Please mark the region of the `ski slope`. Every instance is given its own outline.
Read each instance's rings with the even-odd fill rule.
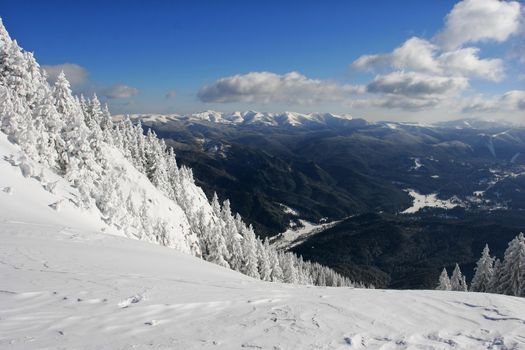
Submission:
[[[405,291],[310,287],[261,282],[169,248],[116,235],[94,214],[82,211],[66,202],[58,212],[49,206],[59,196],[45,191],[36,179],[23,176],[19,166],[13,166],[4,154],[0,159],[0,349],[277,349],[525,349],[525,299],[487,294],[429,291]],[[75,192],[65,183],[61,183],[57,193]]]

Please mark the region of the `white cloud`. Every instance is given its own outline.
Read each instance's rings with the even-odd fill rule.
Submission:
[[[500,81],[504,76],[504,67],[502,59],[479,59],[479,49],[470,47],[443,52],[435,45],[421,38],[412,37],[390,53],[379,55],[366,55],[360,57],[352,63],[353,67],[360,70],[374,71],[383,68],[390,68],[408,70],[446,76],[453,76],[476,77],[494,81]]]
[[[504,76],[504,65],[502,59],[480,59],[478,55],[479,53],[479,48],[468,47],[443,53],[437,58],[443,73],[454,74],[465,76],[477,77],[493,81],[500,81]]]
[[[56,80],[61,71],[65,71],[64,72],[72,87],[78,87],[84,85],[88,83],[88,71],[83,67],[77,64],[69,63],[63,63],[65,64],[51,65],[43,65],[42,68],[47,72],[48,76],[48,80],[52,85]]]
[[[482,113],[505,112],[519,112],[521,116],[521,120],[515,120],[522,123],[525,122],[525,118],[522,117],[525,112],[525,91],[521,90],[512,90],[500,96],[487,97],[480,95],[469,98],[465,100],[462,110],[466,113],[478,112]]]
[[[102,86],[93,81],[89,77],[89,73],[86,68],[74,63],[63,63],[65,64],[49,65],[43,65],[42,68],[48,73],[48,81],[53,85],[61,71],[64,71],[66,77],[70,83],[74,93],[81,94],[90,95],[94,93],[109,99],[120,98],[128,98],[137,95],[139,91],[135,88],[122,84],[116,84],[112,86]]]
[[[441,106],[445,102],[450,103],[455,97],[455,96],[468,87],[468,80],[463,77],[446,77],[413,72],[396,71],[385,75],[379,75],[367,85],[367,92],[378,95],[370,99],[370,106],[386,108],[394,108],[410,110],[421,110]]]
[[[137,95],[139,91],[135,88],[122,84],[117,84],[103,90],[103,95],[108,98],[110,99],[121,98],[128,98]]]
[[[451,12],[446,17],[444,30],[435,38],[444,49],[453,49],[461,46],[466,43],[471,43],[489,41],[501,42],[505,41],[513,34],[519,30],[520,18],[520,4],[515,1],[485,0],[463,0],[455,5]]]
[[[436,46],[425,40],[416,37],[412,37],[391,53],[378,55],[363,55],[353,62],[352,66],[357,69],[362,70],[368,70],[372,71],[382,67],[393,67],[397,69],[406,69],[430,72],[437,72],[438,65],[434,57],[437,49]]]
[[[373,93],[380,93],[424,98],[427,97],[436,97],[450,95],[463,90],[468,87],[468,79],[461,77],[447,77],[431,75],[413,72],[405,72],[401,71],[392,73],[385,75],[380,75],[367,85],[367,91]]]
[[[365,88],[361,86],[347,85],[342,85],[332,81],[311,79],[297,72],[292,72],[281,75],[269,72],[252,72],[245,74],[232,76],[220,79],[213,84],[201,88],[198,93],[199,99],[204,102],[216,102],[220,103],[237,102],[261,103],[280,102],[295,104],[309,104],[320,102],[340,101],[346,98],[350,95],[364,92]]]
[[[171,90],[167,92],[165,96],[167,98],[173,98],[177,96],[177,94],[176,90]]]

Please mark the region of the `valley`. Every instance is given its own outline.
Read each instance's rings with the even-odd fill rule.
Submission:
[[[353,278],[358,277],[382,287],[407,288],[428,288],[432,286],[441,268],[461,261],[470,276],[481,243],[490,242],[498,247],[495,252],[501,255],[511,230],[523,230],[525,223],[525,129],[502,123],[482,123],[475,120],[467,120],[430,125],[385,122],[371,123],[346,116],[326,115],[320,120],[318,116],[291,114],[276,115],[252,112],[227,114],[209,111],[193,115],[158,117],[135,115],[133,119],[142,121],[144,129],[151,128],[175,148],[179,161],[193,168],[197,182],[210,197],[215,191],[222,197],[230,197],[233,208],[257,228],[260,235],[271,237],[281,249],[291,249],[308,259],[324,263]],[[398,239],[395,227],[400,227],[404,235],[413,229],[403,227],[414,223],[422,223],[417,229],[421,236],[410,238],[414,252],[402,258],[417,272],[417,277],[407,277],[402,273],[389,270],[388,265],[397,265],[401,261],[383,251],[386,243],[369,258],[361,258],[375,247],[356,239],[366,236],[369,241],[394,240]],[[424,241],[448,231],[460,239],[449,239],[451,253]],[[463,228],[474,222],[485,231],[483,235]],[[324,250],[332,252],[333,245],[338,246],[334,257],[326,258]],[[311,230],[324,222],[334,222],[327,230],[324,226]],[[359,220],[361,225],[352,225],[353,220]],[[430,258],[439,254],[443,255],[442,259]],[[297,241],[304,231],[309,234]],[[389,262],[380,264],[378,258]],[[347,268],[354,263],[360,267]],[[283,210],[283,205],[294,210]]]

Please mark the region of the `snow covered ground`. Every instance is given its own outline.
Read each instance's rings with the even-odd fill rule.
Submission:
[[[525,349],[525,299],[485,294],[430,291],[404,291],[309,287],[261,282],[168,248],[99,232],[57,225],[2,221],[0,227],[2,242],[0,249],[0,349],[198,349],[202,348],[225,349],[255,348],[260,349]]]
[[[301,226],[299,228],[295,225],[289,228],[275,237],[272,242],[272,245],[279,249],[288,249],[293,247],[301,243],[311,236],[319,233],[323,231],[336,225],[339,221],[335,221],[324,223],[317,224],[309,222],[305,220],[300,219]]]
[[[410,214],[418,212],[421,209],[426,207],[437,208],[450,209],[455,207],[459,205],[458,203],[454,203],[451,199],[447,200],[442,200],[437,198],[437,193],[428,194],[428,195],[421,194],[416,191],[412,189],[407,189],[408,194],[413,198],[413,202],[412,206],[406,209],[401,213],[406,214]]]
[[[45,190],[40,182],[31,177],[24,177],[20,167],[11,165],[12,160],[5,154],[0,160],[0,326],[0,349],[242,349],[525,349],[525,299],[487,294],[431,291],[402,291],[298,286],[258,281],[169,248],[112,234],[108,226],[94,213],[81,211],[66,200],[58,211],[49,206],[70,193],[74,199],[74,190],[59,180],[54,194]],[[55,182],[52,174],[46,174],[48,181]]]

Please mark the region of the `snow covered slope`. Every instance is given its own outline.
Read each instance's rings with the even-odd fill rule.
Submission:
[[[232,349],[246,348],[271,349],[525,349],[525,299],[487,294],[429,291],[400,291],[298,286],[258,281],[235,272],[162,246],[114,235],[107,234],[108,227],[97,217],[67,204],[58,212],[47,205],[55,199],[35,179],[23,177],[19,167],[13,167],[3,156],[0,162],[0,240],[0,349],[7,349]],[[69,190],[65,187],[56,192]]]

